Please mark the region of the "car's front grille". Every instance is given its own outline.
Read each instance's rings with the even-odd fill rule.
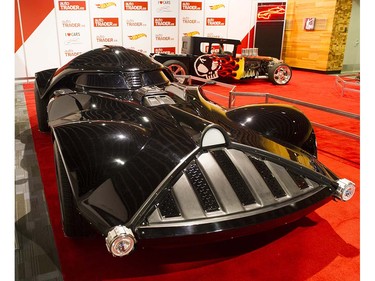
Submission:
[[[275,178],[275,177],[269,168],[264,161],[259,160],[249,156],[249,158],[252,163],[259,173],[269,188],[272,193],[276,198],[280,198],[286,196],[285,192],[278,181]]]
[[[300,175],[294,172],[290,171],[288,171],[289,174],[300,189],[304,189],[309,187],[310,186],[303,176]]]
[[[162,201],[159,206],[160,213],[162,217],[167,218],[173,217],[177,217],[181,215],[178,208],[173,196],[171,190],[168,190],[166,195],[164,199]]]
[[[243,178],[240,174],[238,170],[230,159],[227,153],[223,150],[212,151],[212,154],[219,165],[221,169],[225,175],[228,181],[231,185],[236,194],[240,201],[243,205],[247,205],[255,203],[256,201],[254,197]]]
[[[195,161],[189,165],[185,172],[185,173],[202,207],[205,212],[211,212],[219,210],[219,206],[212,191],[203,174],[201,170],[198,166]]]
[[[147,220],[149,226],[166,223],[225,216],[250,211],[255,211],[262,208],[268,209],[277,207],[279,203],[283,203],[300,198],[305,194],[312,192],[321,185],[307,177],[301,175],[290,167],[285,167],[273,161],[264,159],[255,155],[235,149],[220,148],[215,150],[207,151],[201,154],[187,165],[175,183],[164,194],[156,199],[155,203],[156,207]]]

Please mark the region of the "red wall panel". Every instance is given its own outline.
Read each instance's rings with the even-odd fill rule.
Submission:
[[[22,46],[22,42],[21,31],[23,32],[23,39],[26,41],[29,37],[39,25],[47,16],[54,8],[54,1],[52,0],[33,1],[27,0],[16,0],[15,3],[15,52]],[[21,28],[21,23],[22,25],[22,31]]]

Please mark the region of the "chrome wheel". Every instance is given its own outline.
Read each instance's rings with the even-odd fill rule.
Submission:
[[[283,85],[287,84],[290,80],[292,76],[292,71],[290,67],[288,65],[284,64],[279,64],[272,67],[269,72],[269,78],[271,81],[272,82],[277,85]]]

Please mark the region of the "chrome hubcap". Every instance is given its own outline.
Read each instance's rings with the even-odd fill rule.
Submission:
[[[289,81],[291,76],[291,72],[289,68],[282,66],[278,66],[280,67],[277,67],[274,73],[274,77],[275,81],[279,84],[285,84]]]

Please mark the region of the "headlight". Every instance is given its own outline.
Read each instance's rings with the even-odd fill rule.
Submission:
[[[115,226],[111,231],[109,231],[105,240],[106,242],[107,250],[114,256],[116,256],[121,257],[129,254],[134,248],[134,246],[136,242],[136,240],[131,230],[124,226]]]
[[[345,179],[339,179],[337,182],[339,186],[334,195],[336,197],[343,201],[347,201],[351,199],[353,196],[355,192],[355,184],[349,180],[344,178]]]

